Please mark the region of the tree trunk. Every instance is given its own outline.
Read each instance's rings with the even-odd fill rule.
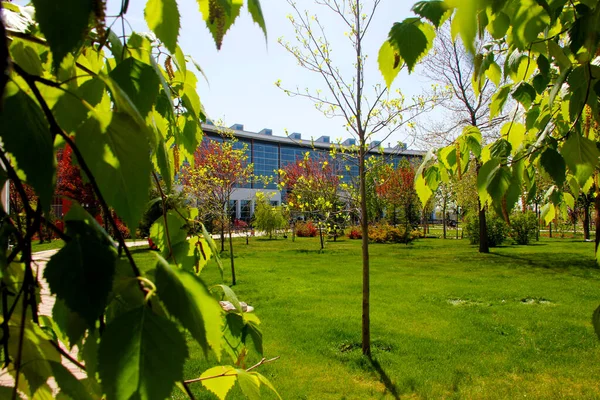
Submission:
[[[583,223],[584,239],[589,241],[590,237],[590,210],[589,206],[586,201],[584,205],[584,214]],[[597,211],[597,205],[596,207],[596,213]],[[594,203],[597,204],[597,201]]]
[[[221,223],[220,236],[221,248],[221,252],[224,252],[224,244],[225,236],[224,231],[225,233],[224,225],[224,221],[222,218]]]
[[[228,228],[229,240],[229,247],[231,264],[232,282],[232,286],[236,285],[236,277],[234,263],[234,256],[232,238],[231,225],[230,223]]]
[[[359,162],[359,171],[360,179],[359,186],[360,198],[361,220],[362,242],[362,275],[363,279],[362,294],[362,354],[371,357],[370,320],[370,276],[369,272],[368,225],[366,189],[365,148],[365,140],[363,135],[360,139]]]
[[[595,255],[598,251],[598,249],[600,242],[600,196],[597,195],[595,198],[595,203],[594,201],[595,207]]]
[[[457,205],[456,212],[456,238],[458,241],[459,237],[459,208]]]
[[[537,223],[536,232],[536,241],[539,241],[540,225],[539,204],[538,206],[537,202],[535,205],[535,210]]]
[[[323,250],[324,248],[324,243],[322,229],[322,223],[319,222],[318,224],[319,228],[320,243],[321,247],[320,249]]]
[[[444,197],[442,210],[443,214],[442,216],[443,232],[443,239],[446,239],[447,232],[446,231],[446,211],[447,201],[445,197]]]
[[[549,238],[552,238],[552,221],[551,221],[548,226],[549,226]]]
[[[478,198],[479,216],[479,253],[489,253],[489,247],[487,231],[486,215],[485,211],[485,207],[482,209],[480,201]]]

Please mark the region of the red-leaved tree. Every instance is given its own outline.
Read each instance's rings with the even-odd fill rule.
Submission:
[[[378,196],[383,198],[388,208],[388,212],[392,217],[394,225],[396,223],[397,213],[399,210],[403,215],[406,229],[408,233],[410,218],[416,206],[417,196],[414,186],[415,169],[407,162],[402,162],[396,169],[391,165],[386,165],[382,170],[382,175],[375,189]]]
[[[340,176],[336,172],[333,166],[326,157],[310,158],[308,152],[304,159],[286,165],[280,172],[280,182],[287,192],[287,199],[288,207],[292,210],[307,215],[319,222],[319,230],[321,241],[321,250],[324,246],[323,235],[323,227],[327,223],[335,239],[338,232],[337,223],[343,210],[339,197]]]

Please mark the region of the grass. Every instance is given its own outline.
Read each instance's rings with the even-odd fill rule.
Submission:
[[[260,371],[271,380],[284,399],[472,398],[600,398],[597,380],[600,373],[600,344],[591,325],[591,314],[600,302],[600,272],[593,262],[593,243],[563,239],[545,239],[530,246],[507,246],[493,249],[491,254],[481,255],[465,240],[422,239],[411,245],[371,245],[371,317],[373,356],[372,362],[360,354],[361,294],[360,241],[345,240],[328,243],[324,252],[319,252],[318,239],[299,238],[295,241],[252,239],[247,247],[240,238],[235,244],[238,284],[234,288],[240,299],[254,306],[262,324],[266,357],[281,356],[277,362],[260,367]],[[196,343],[189,340],[191,359],[186,365],[185,378],[196,377],[215,362],[206,360]],[[202,275],[208,284],[221,282],[215,268],[209,265]],[[199,399],[217,398],[195,383],[193,389]],[[228,398],[242,398],[238,388]],[[146,254],[140,249],[135,255],[145,260]],[[259,358],[255,354],[248,365]]]

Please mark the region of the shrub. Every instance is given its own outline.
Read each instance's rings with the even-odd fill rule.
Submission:
[[[352,227],[351,227],[349,232],[348,234],[348,238],[351,239],[360,239],[362,238],[362,234],[361,229],[359,226],[354,226]]]
[[[487,233],[488,243],[489,247],[495,247],[502,244],[508,234],[508,227],[505,222],[494,214],[486,212]],[[466,218],[464,228],[465,234],[469,239],[471,244],[479,244],[479,220],[478,215],[471,215]]]
[[[524,213],[522,212],[514,213],[511,217],[510,235],[517,244],[526,245],[536,236],[537,224],[537,218],[534,212],[528,211]]]
[[[300,222],[300,221],[296,223],[296,236],[301,237],[316,237],[318,233],[318,229],[317,228],[313,223],[312,221],[304,222]]]

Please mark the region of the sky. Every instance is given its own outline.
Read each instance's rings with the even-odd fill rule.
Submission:
[[[296,61],[277,41],[280,37],[292,43],[296,40],[293,28],[286,16],[294,11],[286,0],[262,0],[261,4],[267,27],[267,40],[258,25],[254,23],[245,6],[234,24],[224,38],[221,50],[217,50],[211,34],[204,23],[195,0],[178,0],[182,17],[179,43],[185,54],[190,55],[201,65],[207,77],[208,83],[198,74],[198,93],[209,118],[215,121],[222,120],[224,125],[229,126],[235,123],[243,124],[246,131],[257,132],[264,128],[272,129],[274,135],[283,136],[287,133],[300,132],[303,139],[317,138],[323,135],[344,139],[351,137],[344,127],[344,120],[339,118],[329,119],[314,107],[313,103],[304,98],[291,98],[274,84],[280,79],[282,87],[296,88],[326,89],[321,76],[304,70]],[[393,23],[412,15],[409,8],[415,1],[382,0],[364,42],[364,51],[368,56],[365,77],[368,84],[384,83],[377,66],[377,54]],[[351,49],[349,40],[343,36],[344,26],[329,9],[316,4],[311,0],[296,0],[298,7],[318,15],[325,28],[334,50],[334,61],[342,67],[352,65],[352,58],[346,56]],[[408,76],[405,71],[400,73],[391,90],[400,89],[408,98],[421,93],[421,87],[430,86],[425,78],[415,74]],[[126,18],[134,31],[149,31],[143,16],[144,0],[131,0]],[[401,131],[384,140],[384,144],[391,143],[393,147],[399,141],[411,143]],[[108,0],[107,15],[117,15],[120,8],[121,0]],[[382,134],[373,140],[382,140]],[[371,4],[371,0],[365,0],[365,4]]]

